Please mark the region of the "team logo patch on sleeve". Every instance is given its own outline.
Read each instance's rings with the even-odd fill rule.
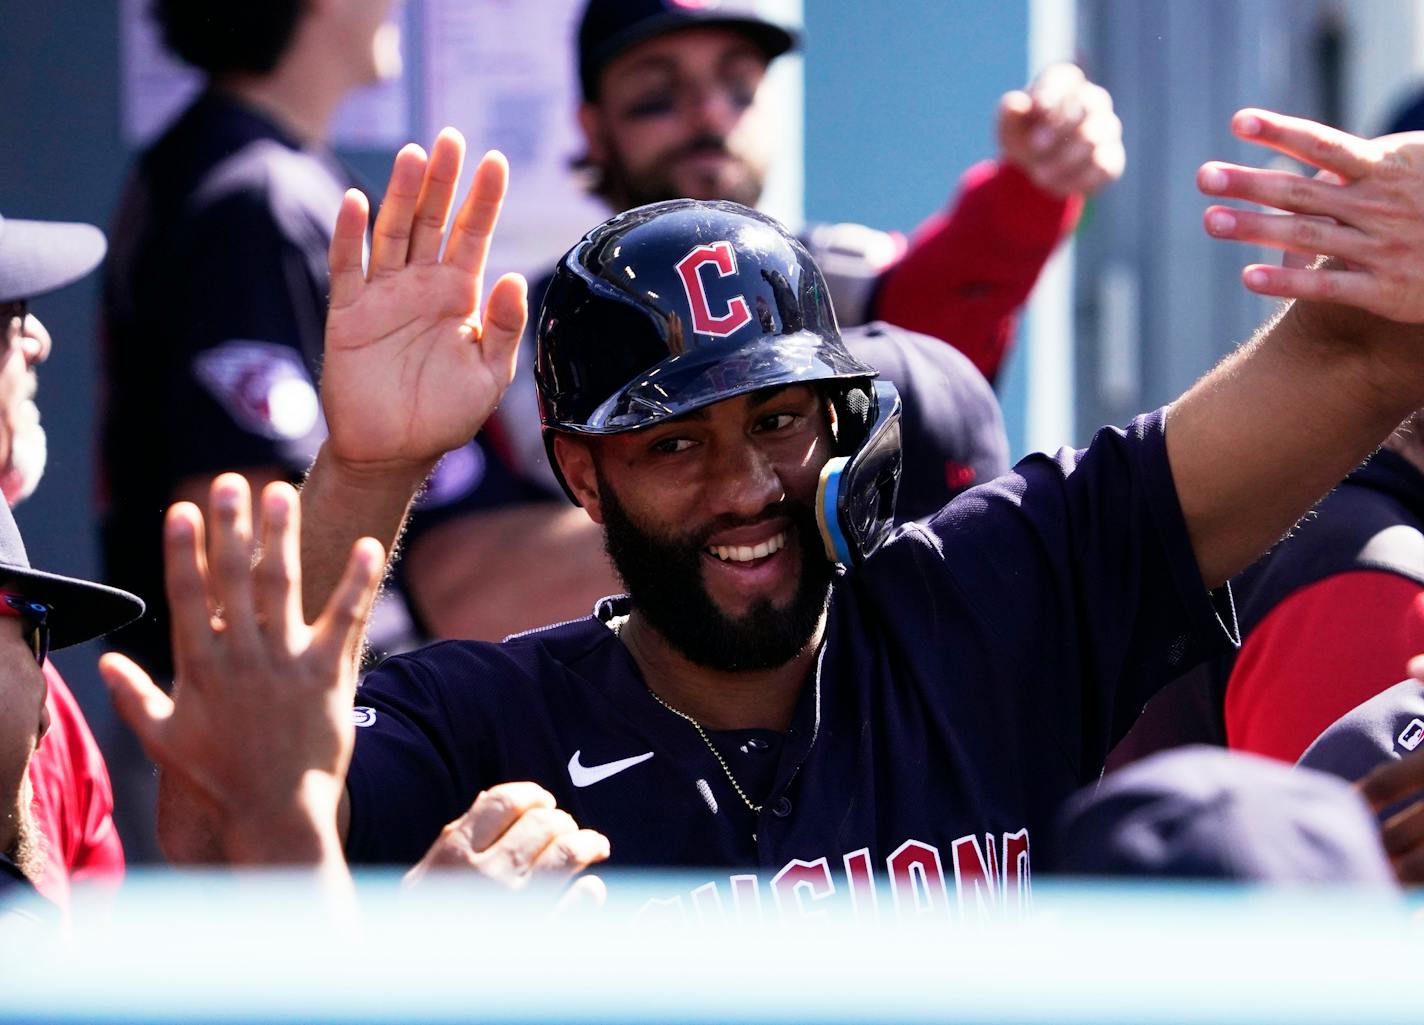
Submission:
[[[1406,751],[1414,751],[1424,740],[1424,721],[1414,717],[1399,735],[1397,739],[1398,745]]]
[[[374,708],[367,706],[354,706],[352,710],[352,718],[353,724],[357,727],[368,727],[374,725],[377,718],[377,714]]]
[[[273,440],[290,441],[306,437],[317,424],[320,414],[318,396],[311,378],[299,354],[289,347],[255,340],[230,340],[200,353],[192,360],[193,375],[242,429]]]

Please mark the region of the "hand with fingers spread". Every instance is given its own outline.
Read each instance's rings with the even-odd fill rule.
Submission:
[[[173,614],[173,647],[177,678],[170,700],[133,661],[111,652],[99,664],[119,712],[163,771],[163,786],[179,786],[199,798],[214,817],[225,861],[257,863],[309,863],[345,871],[336,829],[336,815],[354,742],[351,708],[361,630],[378,586],[384,559],[380,544],[365,538],[352,548],[343,578],[313,624],[305,620],[300,596],[299,505],[295,491],[284,483],[268,485],[261,498],[261,523],[253,530],[250,490],[240,474],[223,474],[213,482],[208,523],[194,505],[180,502],[169,509],[164,532],[167,592]],[[253,557],[260,541],[262,557],[254,570]]]
[[[997,113],[997,133],[1002,159],[1019,167],[1039,188],[1058,197],[1093,193],[1121,177],[1125,166],[1122,128],[1107,90],[1087,80],[1081,69],[1071,63],[1050,65],[1024,90],[1014,90],[1001,97]]]
[[[432,870],[470,870],[514,891],[536,883],[564,883],[610,855],[609,840],[602,834],[590,829],[580,829],[570,814],[556,807],[554,797],[532,781],[499,784],[480,794],[462,817],[448,824],[422,860],[406,874],[406,884],[416,884]],[[571,886],[569,897],[582,901],[601,902],[604,894],[603,883],[594,876],[580,876]]]
[[[1400,323],[1424,324],[1424,132],[1365,139],[1313,122],[1256,109],[1238,111],[1231,124],[1235,135],[1301,161],[1312,169],[1307,175],[1214,162],[1203,165],[1196,176],[1200,189],[1211,196],[1251,202],[1283,211],[1280,215],[1213,205],[1205,213],[1206,230],[1215,237],[1267,246],[1295,255],[1282,266],[1251,264],[1242,273],[1247,288],[1260,294],[1346,306]],[[1300,257],[1318,255],[1330,258],[1319,266],[1302,267]],[[1349,326],[1343,312],[1332,323]]]
[[[330,250],[331,294],[326,332],[321,396],[330,432],[330,454],[347,466],[379,473],[406,468],[428,468],[443,453],[468,441],[487,419],[513,377],[517,347],[526,319],[526,285],[519,275],[506,275],[497,281],[481,309],[485,264],[506,188],[508,169],[502,154],[490,152],[479,162],[469,193],[455,218],[448,245],[441,249],[464,156],[464,141],[458,132],[447,128],[436,140],[429,157],[414,143],[399,151],[373,231],[368,270],[361,265],[369,209],[363,195],[353,189],[343,200]]]

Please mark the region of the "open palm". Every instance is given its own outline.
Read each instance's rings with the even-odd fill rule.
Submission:
[[[506,188],[509,169],[502,155],[492,151],[481,159],[442,256],[441,248],[464,155],[464,138],[448,127],[437,138],[429,156],[412,143],[398,153],[373,231],[369,267],[361,265],[369,205],[355,189],[345,196],[330,249],[331,297],[326,329],[322,395],[333,454],[347,464],[382,469],[426,464],[472,437],[493,411],[513,377],[516,353],[527,315],[525,282],[519,275],[506,275],[496,282],[482,311],[482,289],[486,260]]]

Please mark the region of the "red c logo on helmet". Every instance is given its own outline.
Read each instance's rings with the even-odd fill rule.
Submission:
[[[712,264],[720,278],[737,273],[735,252],[728,241],[719,241],[695,247],[676,264],[689,302],[693,328],[696,333],[722,337],[729,336],[751,321],[752,316],[745,297],[739,293],[727,303],[727,312],[719,316],[712,314],[699,270],[706,264]]]

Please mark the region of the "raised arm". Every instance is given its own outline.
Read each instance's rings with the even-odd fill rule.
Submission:
[[[1082,71],[1069,63],[1049,66],[1026,87],[1003,95],[995,117],[1000,157],[974,166],[964,175],[951,209],[928,218],[916,231],[904,255],[882,276],[874,302],[873,316],[945,340],[965,353],[992,381],[1012,341],[1015,317],[1054,250],[1076,223],[1085,197],[1121,177],[1125,164],[1122,129],[1107,91],[1086,79]]]
[[[1206,229],[1216,237],[1329,258],[1309,268],[1252,264],[1243,269],[1243,282],[1252,291],[1295,301],[1170,407],[1166,447],[1203,581],[1214,586],[1234,575],[1291,528],[1295,521],[1387,437],[1424,398],[1424,132],[1365,140],[1316,123],[1259,110],[1243,110],[1232,119],[1235,135],[1338,176],[1337,180],[1216,163],[1201,167],[1198,186],[1210,195],[1262,204],[1287,212],[1282,216],[1212,205],[1205,214]]]
[[[322,396],[329,432],[302,493],[304,597],[308,607],[320,607],[334,587],[353,541],[367,535],[392,548],[412,498],[442,453],[467,442],[489,417],[513,377],[517,348],[527,315],[525,280],[516,274],[499,278],[481,308],[485,264],[507,184],[507,163],[497,151],[484,155],[441,254],[464,154],[464,141],[457,131],[445,129],[436,140],[429,157],[413,143],[399,151],[373,231],[368,268],[362,261],[368,210],[364,196],[353,190],[345,197],[330,249],[331,303],[326,328]]]

